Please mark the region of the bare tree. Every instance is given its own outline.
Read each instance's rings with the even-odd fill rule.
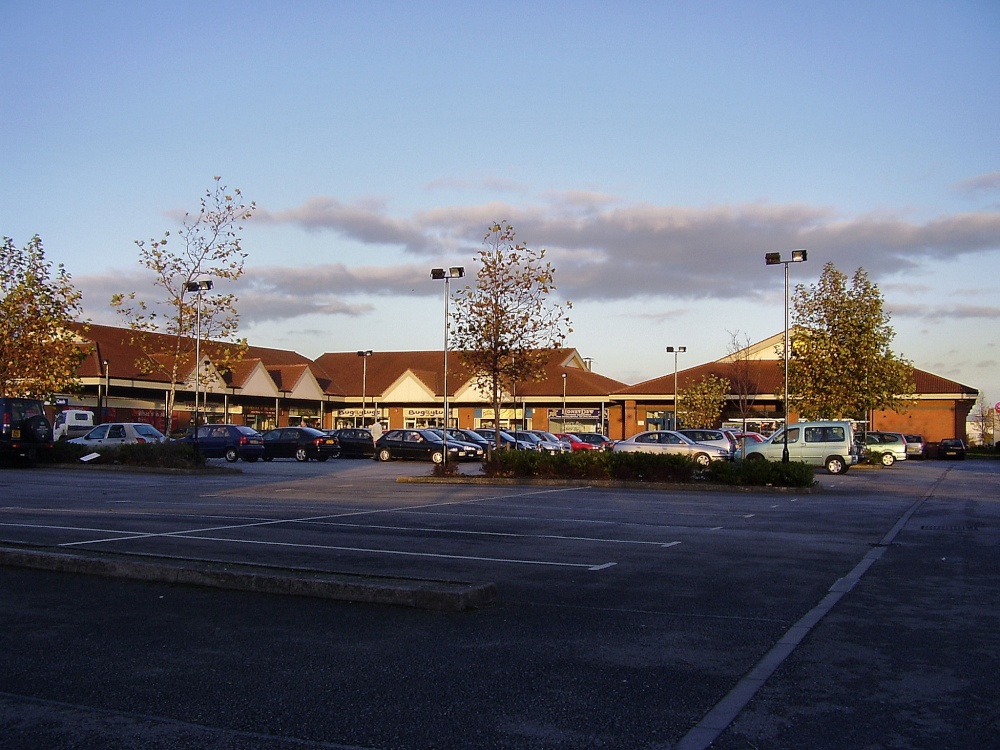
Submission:
[[[456,349],[463,350],[463,358],[478,386],[491,397],[497,428],[496,442],[500,448],[499,419],[504,395],[513,391],[514,383],[538,380],[553,348],[560,348],[566,336],[571,330],[564,306],[550,303],[548,297],[555,291],[553,266],[544,260],[545,251],[532,249],[516,241],[513,226],[503,222],[492,225],[476,258],[480,265],[475,285],[459,290],[456,294],[452,343]],[[565,302],[565,308],[571,308],[571,303]]]
[[[727,356],[729,380],[738,414],[743,424],[743,431],[746,432],[746,420],[751,416],[753,407],[757,399],[759,388],[755,370],[752,363],[751,344],[748,334],[737,331],[727,331],[730,337]]]
[[[242,222],[249,219],[256,207],[254,203],[245,204],[239,188],[231,192],[215,177],[214,186],[205,191],[197,214],[186,213],[175,239],[168,230],[160,240],[137,241],[141,264],[154,274],[154,286],[161,290],[163,297],[152,304],[137,298],[136,292],[113,295],[111,302],[133,332],[133,343],[142,347],[143,355],[136,365],[146,373],[162,373],[169,384],[166,412],[166,430],[170,432],[177,387],[180,379],[192,362],[195,348],[196,327],[200,328],[200,338],[214,340],[213,363],[223,371],[241,359],[247,348],[246,339],[236,339],[239,321],[235,294],[216,292],[207,295],[195,290],[196,283],[205,280],[235,281],[243,275],[245,256],[241,244]],[[142,336],[145,332],[166,333],[168,338]],[[203,378],[201,363],[195,363],[195,378]]]
[[[970,416],[975,441],[980,445],[985,446],[991,445],[994,441],[996,415],[993,408],[987,401],[984,395],[981,391],[972,410]]]

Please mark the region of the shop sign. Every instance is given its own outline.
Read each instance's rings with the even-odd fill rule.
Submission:
[[[549,409],[550,418],[586,420],[587,419],[600,419],[602,411],[598,408],[569,408],[565,409]]]
[[[443,418],[443,408],[409,408],[404,410],[404,417],[407,418],[420,419],[439,418]]]
[[[377,410],[373,408],[361,409],[363,408],[343,408],[338,411],[338,416],[343,417],[377,417]]]

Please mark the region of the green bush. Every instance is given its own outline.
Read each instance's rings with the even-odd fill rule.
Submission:
[[[811,487],[815,482],[813,467],[801,462],[784,463],[763,461],[748,461],[737,463],[722,461],[712,462],[706,469],[687,456],[632,452],[581,451],[570,453],[551,454],[542,452],[508,450],[493,453],[484,464],[484,474],[489,477],[544,478],[683,483],[702,480],[715,483],[737,486],[770,486]]]
[[[763,460],[737,462],[712,462],[705,474],[705,480],[715,483],[740,486],[762,486],[809,487],[815,484],[815,468],[803,462],[794,461],[786,463]]]
[[[98,453],[99,457],[88,463],[187,469],[198,468],[205,466],[204,456],[196,456],[193,445],[179,442],[130,444],[113,447],[103,447],[95,451],[90,447],[59,441],[43,460],[53,463],[79,463],[82,457],[93,452]]]

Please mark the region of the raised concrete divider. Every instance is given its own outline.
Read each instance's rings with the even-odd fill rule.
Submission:
[[[489,606],[498,600],[498,592],[495,584],[359,575],[323,571],[193,559],[89,552],[67,552],[53,549],[0,546],[0,565],[105,577],[207,587],[259,593],[301,596],[347,601],[389,604],[438,611],[461,611]]]

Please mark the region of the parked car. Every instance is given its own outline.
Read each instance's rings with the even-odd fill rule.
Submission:
[[[69,439],[82,436],[91,430],[95,425],[94,413],[90,410],[76,409],[64,409],[56,414],[53,429],[53,439],[57,441],[61,439]]]
[[[169,439],[153,426],[146,423],[116,422],[102,424],[95,427],[83,436],[69,440],[69,444],[83,445],[91,448],[110,447],[128,444],[161,443]]]
[[[597,449],[597,446],[591,443],[583,441],[580,437],[573,433],[556,433],[556,437],[566,442],[572,451],[589,450],[593,450]]]
[[[613,443],[609,438],[603,435],[597,433],[579,432],[574,433],[579,440],[592,446],[596,450],[611,450]]]
[[[44,452],[51,450],[53,446],[53,434],[52,425],[45,414],[43,403],[36,399],[0,397],[0,458],[17,456],[32,464]]]
[[[643,452],[686,455],[692,458],[701,465],[706,466],[713,460],[730,460],[731,456],[729,451],[713,446],[696,443],[678,432],[666,430],[643,432],[621,441],[616,442],[611,449],[615,452]]]
[[[322,462],[340,456],[340,446],[337,438],[316,429],[307,427],[280,427],[263,433],[264,452],[263,460],[270,461],[276,458],[294,458],[300,462],[306,462],[312,459]]]
[[[758,443],[763,442],[767,438],[762,434],[757,432],[729,432],[736,442],[737,446],[749,442]]]
[[[445,444],[441,436],[429,429],[393,429],[384,433],[375,443],[375,458],[380,461],[390,461],[396,459],[429,460],[433,463],[440,464],[444,462],[445,452]],[[467,452],[463,444],[448,441],[447,450],[448,462],[456,462],[466,458]]]
[[[449,446],[453,443],[465,449],[466,454],[462,460],[483,460],[487,453],[487,448],[482,444],[476,441],[471,440],[454,427],[447,431],[447,442]],[[443,428],[432,428],[432,431],[443,439],[445,435]]]
[[[375,455],[375,440],[370,430],[363,428],[342,428],[335,430],[327,430],[325,433],[336,438],[340,446],[340,458],[369,458]]]
[[[198,446],[198,450],[207,458],[225,458],[228,462],[233,463],[240,459],[246,462],[255,462],[264,456],[264,445],[262,435],[251,427],[231,424],[207,424],[198,428],[196,435],[189,435],[177,441]]]
[[[870,453],[879,453],[881,457],[881,463],[885,466],[892,466],[896,461],[907,460],[907,442],[905,436],[900,433],[877,431],[869,431],[864,438]]]
[[[944,439],[939,442],[937,446],[937,459],[951,459],[964,460],[966,456],[966,446],[963,440],[956,438]]]
[[[911,459],[923,459],[927,458],[928,452],[927,444],[922,435],[916,434],[905,434],[906,444],[906,449],[907,457]]]
[[[529,430],[534,434],[540,437],[544,440],[557,443],[561,445],[564,452],[569,452],[573,450],[569,440],[561,438],[550,432],[542,430]]]
[[[722,430],[706,429],[681,429],[676,431],[697,443],[714,446],[727,451],[732,455],[737,447],[737,441],[730,433]]]
[[[514,431],[513,436],[518,440],[534,443],[535,449],[551,453],[557,453],[564,452],[564,446],[559,440],[551,441],[543,438],[539,435],[532,431],[520,431]]]
[[[824,466],[830,474],[845,474],[850,467],[858,463],[858,452],[851,423],[847,421],[817,421],[796,423],[780,429],[762,443],[748,443],[738,447],[735,456],[736,460],[759,460],[782,461],[787,430],[789,460],[804,462],[814,466]]]
[[[453,437],[479,447],[483,449],[485,456],[496,446],[492,442],[473,430],[462,428],[448,428],[449,441]]]
[[[501,447],[525,450],[536,450],[535,443],[522,441],[515,438],[508,431],[500,430]],[[496,443],[496,432],[494,428],[478,428],[473,431],[489,440],[495,447]]]

